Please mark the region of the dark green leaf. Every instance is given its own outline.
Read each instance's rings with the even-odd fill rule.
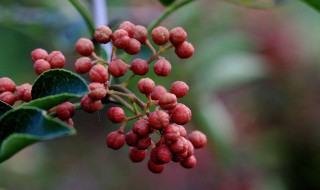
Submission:
[[[14,108],[11,107],[11,106],[4,102],[0,100],[0,119],[2,115],[8,111]]]
[[[88,86],[84,80],[79,76],[69,71],[61,69],[54,69],[45,72],[38,77],[34,84],[32,88],[32,101],[23,106],[34,106],[43,109],[49,109],[61,103],[66,101],[71,98],[81,97],[89,92]]]
[[[33,143],[40,141],[48,140],[68,135],[71,135],[76,133],[75,129],[71,128],[64,123],[56,119],[49,117],[44,110],[32,107],[22,107],[20,108],[11,110],[6,113],[1,117],[0,122],[0,163],[6,160],[25,147]]]
[[[165,6],[169,6],[175,2],[177,0],[158,0]]]
[[[320,12],[320,1],[318,0],[301,0],[317,10],[318,11]]]

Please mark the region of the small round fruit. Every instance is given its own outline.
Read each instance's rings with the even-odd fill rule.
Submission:
[[[17,94],[16,95],[16,100],[21,100],[25,102],[27,102],[31,101],[32,97],[31,95],[32,85],[28,83],[26,83],[16,87]]]
[[[111,41],[112,35],[112,30],[107,26],[103,25],[98,27],[97,27],[94,33],[94,38],[98,43],[102,43],[105,44]]]
[[[136,26],[132,23],[128,21],[124,21],[124,22],[120,24],[119,29],[122,29],[127,31],[128,32],[128,36],[131,38],[132,38],[135,32],[136,28]]]
[[[164,58],[160,58],[154,65],[154,71],[158,76],[162,76],[165,77],[169,75],[171,71],[171,63]]]
[[[77,59],[74,65],[75,71],[80,74],[86,73],[89,72],[92,67],[93,66],[90,58],[86,57],[82,57],[78,59]]]
[[[94,82],[89,84],[90,93],[88,95],[91,99],[98,100],[99,100],[105,97],[107,92],[107,91],[104,85],[100,83]]]
[[[133,38],[134,38],[140,42],[141,44],[145,44],[148,37],[148,33],[146,27],[140,25],[136,25],[135,32],[133,36]]]
[[[123,134],[117,131],[116,131],[109,133],[109,135],[107,137],[106,142],[108,147],[112,149],[117,150],[121,148],[124,144],[125,142],[125,138]]]
[[[196,159],[194,155],[191,156],[186,158],[181,161],[180,162],[181,166],[183,166],[185,168],[191,168],[195,167],[196,163],[197,163]]]
[[[102,106],[101,100],[95,100],[91,99],[88,95],[86,95],[81,99],[81,103],[80,104],[83,110],[89,113],[92,113],[98,111]]]
[[[34,68],[35,73],[37,73],[39,75],[46,71],[51,69],[51,67],[50,63],[43,59],[39,59],[35,61],[33,66]]]
[[[104,66],[97,64],[99,65],[94,65],[91,69],[89,73],[90,79],[94,82],[104,83],[107,82],[109,75],[108,77],[108,72],[106,68]]]
[[[188,85],[184,82],[182,81],[176,81],[171,85],[170,92],[174,94],[175,94],[177,98],[179,98],[183,97],[188,93],[189,89]]]
[[[137,40],[133,38],[131,38],[129,44],[129,46],[125,48],[124,49],[125,52],[131,55],[134,55],[140,52],[141,48],[141,43]]]
[[[69,102],[65,102],[57,106],[57,112],[56,112],[59,119],[64,120],[66,120],[70,118],[74,115],[75,111],[75,108],[73,104]]]
[[[155,86],[155,84],[153,80],[149,78],[143,78],[139,80],[138,84],[138,88],[141,93],[144,94],[148,95],[149,94],[153,91],[153,89]]]
[[[147,150],[140,150],[135,147],[130,147],[129,152],[129,157],[131,161],[135,163],[140,162],[141,162],[145,159],[147,152]]]
[[[173,109],[177,104],[177,99],[175,95],[171,93],[167,93],[165,94],[160,98],[159,103],[159,104],[162,109],[169,110]]]
[[[182,43],[186,40],[187,36],[187,34],[185,30],[181,27],[175,27],[177,28],[173,28],[170,32],[170,37],[169,39],[171,43],[175,46],[176,46]]]
[[[111,75],[115,77],[120,77],[125,75],[127,71],[127,66],[125,62],[124,63],[121,59],[117,59],[112,61],[109,63],[109,65],[108,69]]]
[[[163,164],[159,165],[154,163],[150,160],[148,162],[148,168],[151,172],[156,174],[160,173],[164,170],[164,166]]]
[[[1,78],[0,79],[0,93],[7,92],[11,92],[13,93],[15,91],[16,87],[15,83],[9,78],[7,77],[3,77]]]
[[[125,113],[123,109],[119,107],[112,107],[108,110],[107,115],[111,122],[116,123],[121,123],[125,118]]]
[[[36,60],[42,59],[46,59],[48,55],[47,51],[43,49],[39,48],[35,49],[31,52],[31,58],[34,63]]]
[[[161,129],[165,127],[169,124],[169,114],[162,110],[157,110],[157,111],[150,113],[148,117],[149,121],[149,125],[154,129],[160,130]]]
[[[12,106],[15,102],[16,99],[15,98],[14,94],[11,92],[7,91],[0,94],[0,100]]]
[[[166,28],[162,26],[157,26],[159,27],[154,28],[151,33],[152,40],[153,40],[155,44],[160,45],[160,46],[163,45],[168,42],[170,34],[167,28]]]
[[[194,48],[192,44],[186,41],[181,44],[177,46],[176,45],[175,51],[176,55],[182,59],[185,59],[191,57],[194,53]]]
[[[207,140],[206,135],[199,131],[194,131],[189,134],[189,140],[193,145],[195,149],[196,147],[196,149],[204,147],[207,142]]]
[[[151,95],[151,99],[154,100],[159,100],[163,95],[167,93],[167,91],[163,86],[159,85],[158,85],[154,87],[152,93],[149,95]]]
[[[63,68],[64,64],[65,66],[66,60],[63,54],[59,51],[52,51],[48,56],[46,60],[48,61],[51,66],[51,68]]]
[[[86,38],[81,38],[76,42],[75,47],[78,53],[84,56],[88,56],[92,54],[94,50],[94,45],[92,41]]]
[[[191,120],[192,114],[191,110],[186,106],[183,104],[179,103],[179,104],[175,106],[175,108],[170,111],[171,115],[170,119],[171,121],[172,122],[181,125],[183,125],[187,123]]]
[[[149,70],[149,66],[147,62],[148,61],[146,61],[142,59],[137,58],[133,60],[130,66],[130,70],[135,74],[138,75],[142,75],[140,76],[147,74]]]

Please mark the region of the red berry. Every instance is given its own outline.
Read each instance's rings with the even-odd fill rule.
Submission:
[[[145,44],[146,41],[148,37],[148,33],[146,27],[140,25],[136,25],[135,30],[135,34],[134,32],[133,38],[134,38],[140,42],[141,44]]]
[[[187,34],[185,30],[181,27],[175,27],[177,28],[173,28],[170,32],[170,37],[169,39],[172,44],[176,46],[182,43],[186,40],[187,36]]]
[[[117,59],[112,61],[109,63],[109,65],[108,69],[111,75],[115,77],[120,77],[125,75],[127,71],[127,66],[125,62],[124,63],[121,59]]]
[[[187,151],[188,147],[187,140],[183,137],[179,137],[177,141],[174,142],[169,145],[170,150],[174,153],[179,154],[184,152]]]
[[[159,100],[163,95],[167,93],[167,91],[163,86],[159,85],[158,85],[154,87],[152,92],[151,95],[151,99],[154,100]]]
[[[90,93],[88,95],[91,99],[98,100],[99,100],[105,97],[107,92],[107,91],[104,86],[103,84],[95,82],[89,84]]]
[[[180,162],[181,166],[183,166],[185,168],[193,168],[196,164],[197,163],[196,159],[194,155],[191,156],[184,159]]]
[[[177,46],[176,45],[175,51],[176,55],[181,58],[184,59],[191,57],[194,53],[194,48],[192,44],[186,41],[181,44]]]
[[[86,38],[81,38],[76,42],[75,47],[78,53],[84,56],[88,56],[92,54],[94,50],[94,45],[92,41]]]
[[[17,94],[16,95],[16,100],[21,100],[25,102],[27,102],[31,101],[32,97],[31,95],[32,85],[28,84],[30,83],[26,83],[16,87]]]
[[[12,106],[15,102],[16,99],[15,98],[14,94],[11,92],[7,91],[0,94],[0,100]]]
[[[98,43],[102,43],[105,44],[111,41],[112,35],[112,30],[107,26],[103,25],[98,27],[97,27],[94,33],[94,38]]]
[[[187,158],[188,152],[189,151],[185,151],[185,152],[178,154],[173,154],[172,161],[176,162],[180,162],[185,158]]]
[[[149,66],[147,62],[148,61],[146,61],[142,59],[137,58],[133,60],[130,66],[130,71],[131,69],[133,73],[137,75],[143,75],[147,74],[149,70]]]
[[[160,146],[159,147],[157,153],[158,159],[160,163],[166,163],[170,162],[172,158],[172,154],[168,146],[164,144]]]
[[[121,123],[125,118],[125,113],[123,109],[119,107],[111,107],[110,109],[109,107],[109,111],[108,109],[107,115],[111,122],[116,123]]]
[[[112,36],[113,43],[115,40],[116,42],[116,40],[121,38],[125,36],[128,36],[128,32],[126,30],[122,29],[118,29],[116,30],[115,30]]]
[[[176,125],[170,125],[166,127],[165,126],[163,133],[164,138],[169,141],[177,141],[180,136],[180,130],[178,126]]]
[[[186,129],[181,125],[175,125],[179,128],[180,136],[181,136],[185,138],[186,138],[187,134]]]
[[[149,125],[154,129],[160,130],[161,129],[165,127],[169,124],[169,114],[162,110],[157,110],[157,111],[150,113],[148,117],[149,121]]]
[[[48,55],[47,51],[43,49],[39,48],[35,49],[31,52],[31,58],[34,63],[36,60],[42,59],[46,59]]]
[[[82,57],[78,59],[77,59],[74,65],[75,71],[80,74],[82,74],[88,72],[89,72],[93,65],[92,66],[91,59],[87,57]]]
[[[81,103],[80,104],[83,110],[89,113],[92,113],[99,110],[102,106],[101,100],[95,100],[91,99],[88,95],[86,95],[81,99]]]
[[[148,148],[151,144],[151,140],[150,136],[144,136],[146,137],[139,138],[137,141],[136,147],[141,150],[144,150]]]
[[[173,109],[177,104],[177,99],[175,95],[171,93],[167,93],[165,94],[160,98],[159,103],[159,104],[162,109],[169,110]]]
[[[189,134],[189,140],[193,145],[195,149],[196,147],[196,149],[204,147],[207,142],[207,140],[206,135],[199,131],[194,131]]]
[[[138,88],[141,93],[144,94],[148,95],[149,94],[153,91],[153,89],[155,86],[155,84],[153,80],[149,78],[143,78],[139,80],[138,84]]]
[[[125,36],[122,37],[117,39],[113,41],[114,46],[120,49],[124,49],[129,47],[130,43],[130,38],[131,37]]]
[[[0,93],[5,92],[14,92],[16,87],[15,84],[10,78],[6,77],[2,77],[1,79],[0,77]]]
[[[169,75],[171,71],[171,66],[170,62],[163,58],[160,58],[154,65],[154,72],[159,76],[164,76],[164,77]]]
[[[63,68],[63,67],[65,64],[66,60],[63,54],[59,51],[52,51],[48,56],[46,60],[48,61],[51,66],[51,68]]]
[[[145,159],[147,152],[147,150],[140,150],[134,147],[130,147],[129,152],[129,157],[131,161],[136,163],[137,162],[141,162]]]
[[[73,104],[69,102],[65,102],[57,106],[57,117],[62,120],[66,120],[70,118],[74,115],[75,111],[75,108]]]
[[[138,135],[136,135],[131,129],[130,131],[126,133],[125,138],[126,144],[129,146],[136,146],[139,138]]]
[[[151,161],[150,159],[148,162],[148,168],[151,172],[156,173],[154,174],[161,173],[164,169],[164,165],[161,164],[161,165],[156,164],[152,162]]]
[[[183,104],[177,104],[175,108],[170,111],[171,114],[170,121],[180,125],[183,125],[189,122],[192,116],[192,112],[191,111],[188,107]]]
[[[34,68],[35,73],[39,74],[39,75],[46,71],[51,69],[51,67],[50,63],[43,59],[39,59],[35,61],[33,66]]]
[[[140,119],[138,120],[133,124],[132,131],[140,137],[143,137],[148,135],[149,133],[150,128],[148,120],[144,119]]]
[[[139,53],[141,49],[141,43],[137,40],[133,38],[131,38],[129,44],[129,46],[124,49],[125,52],[131,55],[133,55]]]
[[[123,134],[118,132],[119,131],[115,131],[110,133],[109,134],[107,137],[106,142],[108,147],[112,149],[117,150],[121,148],[124,144],[125,142],[125,138]]]
[[[162,26],[159,26],[153,29],[151,34],[152,38],[152,40],[153,40],[155,44],[159,45],[163,45],[168,42],[170,33],[169,33],[168,29]]]
[[[171,85],[170,92],[174,94],[175,94],[177,98],[179,98],[183,97],[188,93],[189,89],[188,85],[184,82],[182,81],[176,81]]]
[[[134,34],[136,29],[136,26],[132,23],[128,21],[124,21],[126,22],[121,23],[119,27],[119,29],[122,29],[127,31],[128,32],[128,36],[131,37],[133,37]]]
[[[194,155],[194,147],[192,143],[188,140],[187,141],[188,146],[187,153],[188,151],[187,157],[191,157],[190,156]]]
[[[89,73],[90,79],[94,82],[104,83],[107,82],[108,78],[108,73],[107,69],[103,66],[98,64],[99,65],[94,65],[91,69]]]

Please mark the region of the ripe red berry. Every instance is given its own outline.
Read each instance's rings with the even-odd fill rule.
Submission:
[[[113,45],[118,48],[120,49],[124,49],[129,47],[130,43],[130,37],[126,36],[125,36],[122,37],[117,39],[113,41]]]
[[[130,147],[129,152],[129,157],[131,161],[136,163],[137,162],[141,162],[145,159],[147,152],[147,150],[140,150],[134,147]]]
[[[173,154],[172,161],[176,162],[180,162],[184,159],[187,158],[188,152],[189,151],[185,151],[185,152],[178,154]]]
[[[180,162],[181,166],[183,166],[185,168],[193,168],[196,164],[197,163],[196,159],[194,155],[191,156],[184,159]]]
[[[43,59],[39,59],[35,61],[33,66],[34,68],[35,73],[37,73],[39,75],[46,71],[51,69],[51,67],[50,63]]]
[[[174,94],[175,94],[177,98],[179,98],[183,97],[188,93],[189,89],[188,85],[184,82],[182,81],[176,81],[171,85],[170,92]]]
[[[154,71],[158,76],[162,76],[164,77],[169,75],[171,71],[171,65],[169,61],[168,61],[164,58],[160,58],[154,65]]]
[[[148,169],[152,172],[156,174],[161,173],[164,169],[164,165],[160,164],[162,165],[160,165],[153,163],[150,159],[148,162]]]
[[[181,125],[175,125],[179,128],[180,136],[181,136],[185,138],[186,138],[187,134],[186,129]]]
[[[154,100],[159,100],[163,95],[167,93],[167,91],[163,86],[159,85],[158,85],[154,87],[152,92],[151,95],[151,99]]]
[[[92,54],[94,50],[94,45],[92,41],[86,38],[81,38],[76,42],[75,47],[78,53],[84,56],[88,56]]]
[[[91,99],[98,100],[99,100],[105,97],[107,92],[107,91],[104,86],[103,84],[95,82],[89,84],[90,93],[88,95]]]
[[[157,110],[157,111],[150,113],[148,117],[149,121],[149,125],[154,129],[160,130],[161,129],[165,127],[169,124],[169,114],[162,110]]]
[[[171,93],[167,93],[165,94],[160,98],[159,103],[159,104],[162,109],[169,110],[173,109],[177,104],[177,99],[175,95]]]
[[[43,49],[39,48],[35,49],[31,52],[31,58],[34,63],[36,60],[42,59],[46,59],[48,55],[47,51]]]
[[[207,140],[206,135],[199,131],[194,131],[189,134],[189,140],[193,145],[195,149],[196,147],[196,149],[204,147],[207,142]]]
[[[182,59],[185,59],[191,57],[194,53],[194,48],[192,44],[186,41],[181,44],[176,46],[175,51],[176,55]]]
[[[130,71],[131,69],[133,73],[137,75],[143,75],[147,74],[149,70],[149,66],[147,62],[148,61],[146,61],[142,59],[137,58],[133,60],[130,66]]]
[[[121,23],[119,27],[119,29],[122,29],[127,31],[128,32],[128,36],[131,38],[132,38],[135,32],[136,28],[136,26],[132,23],[128,21],[124,21],[126,22]]]
[[[139,138],[138,135],[136,135],[131,129],[130,131],[126,133],[125,138],[126,144],[129,146],[136,146]]]
[[[187,36],[187,34],[185,30],[181,27],[175,27],[177,28],[173,28],[170,32],[170,37],[169,39],[171,43],[175,46],[176,46],[182,43],[186,40]]]
[[[52,51],[48,56],[46,60],[48,61],[51,66],[51,68],[63,68],[63,67],[65,64],[66,60],[63,54],[59,51]]]
[[[119,107],[111,107],[110,109],[109,107],[109,111],[108,109],[107,115],[111,122],[116,123],[121,123],[125,118],[125,113],[123,109]]]
[[[110,133],[109,134],[107,137],[106,142],[108,147],[112,149],[117,150],[121,148],[124,144],[125,142],[125,138],[123,134],[118,132],[119,131],[115,131]]]
[[[148,95],[149,94],[153,91],[153,89],[155,86],[155,84],[153,80],[149,78],[143,78],[139,80],[138,84],[138,88],[141,93],[144,94]]]
[[[112,35],[112,30],[107,26],[103,25],[98,27],[97,27],[94,33],[94,38],[98,43],[102,43],[105,44],[111,41]]]
[[[170,125],[166,127],[165,126],[163,133],[164,138],[169,141],[177,141],[180,136],[180,130],[178,126],[176,125]]]
[[[91,99],[88,95],[86,95],[81,99],[81,103],[80,104],[83,110],[89,113],[92,113],[99,110],[102,106],[101,100],[95,100]]]
[[[125,75],[127,71],[127,66],[125,62],[124,63],[121,59],[117,59],[112,61],[109,63],[109,65],[108,69],[111,75],[115,77],[120,77]]]
[[[169,33],[168,29],[162,26],[157,26],[159,27],[154,28],[151,33],[152,39],[153,40],[155,44],[159,45],[163,45],[168,42],[170,33]]]
[[[180,154],[186,151],[187,151],[188,147],[188,145],[186,139],[183,137],[179,137],[178,140],[170,144],[169,147],[172,152],[178,154]]]
[[[112,38],[113,42],[117,40],[118,39],[123,38],[121,37],[128,36],[129,35],[127,31],[123,29],[118,29],[116,30],[115,30],[112,36]]]
[[[6,77],[2,77],[1,79],[0,77],[0,93],[5,92],[14,92],[16,87],[15,84],[10,78]]]
[[[14,94],[11,92],[7,91],[0,94],[0,100],[12,106],[15,102],[16,99],[15,98]]]
[[[92,66],[91,59],[87,57],[82,57],[78,59],[77,59],[74,65],[75,71],[80,74],[82,74],[88,72],[89,72],[93,65]]]
[[[171,114],[170,121],[180,125],[183,125],[189,122],[192,116],[192,112],[191,111],[188,107],[183,104],[180,104],[180,103],[176,105],[175,108],[170,111]]]
[[[148,120],[144,119],[140,119],[138,120],[133,124],[132,131],[140,137],[144,137],[148,135],[149,133],[150,128]]]
[[[172,158],[172,154],[168,146],[164,144],[162,145],[160,145],[157,152],[157,156],[160,163],[166,163],[170,162]]]
[[[73,104],[69,102],[65,102],[57,106],[57,117],[62,120],[66,120],[70,118],[74,115],[75,111],[75,108]]]
[[[16,100],[21,100],[25,102],[27,102],[31,101],[32,97],[31,95],[32,85],[28,84],[30,83],[26,83],[16,87],[17,94],[16,95]]]
[[[140,25],[136,25],[135,32],[133,36],[133,38],[134,38],[140,42],[141,44],[145,44],[146,41],[148,37],[148,33],[146,27]]]
[[[187,153],[188,151],[187,157],[191,157],[190,156],[194,155],[194,147],[192,143],[188,140],[187,141],[188,146]]]
[[[143,150],[147,149],[151,144],[151,140],[150,136],[147,136],[138,138],[136,146],[138,149]]]
[[[94,82],[104,83],[107,82],[108,78],[108,73],[107,69],[103,66],[98,64],[99,65],[94,65],[91,69],[89,73],[90,79]]]
[[[134,55],[140,52],[141,48],[141,43],[137,40],[133,38],[131,38],[129,44],[129,46],[125,48],[124,49],[125,52],[131,55]]]

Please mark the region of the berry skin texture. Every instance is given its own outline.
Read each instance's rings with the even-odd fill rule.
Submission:
[[[17,93],[15,97],[16,97],[16,100],[21,100],[25,102],[27,102],[31,101],[32,97],[31,95],[32,85],[28,83],[26,83],[16,87],[16,89]]]
[[[129,35],[127,31],[123,29],[119,29],[115,30],[112,36],[112,38],[113,42],[117,40],[118,39],[123,38],[121,37],[128,36],[129,38]]]
[[[176,55],[182,59],[185,59],[191,57],[194,53],[194,48],[192,44],[186,41],[181,44],[177,46],[176,45],[175,51]]]
[[[166,163],[170,162],[172,158],[172,154],[168,146],[166,145],[162,145],[160,146],[159,147],[157,152],[157,156],[160,163]]]
[[[166,28],[162,26],[157,26],[159,27],[154,28],[151,33],[152,41],[153,39],[154,43],[160,46],[163,45],[169,41],[169,38],[170,34],[167,28]]]
[[[99,100],[105,97],[107,92],[107,91],[104,86],[103,84],[95,82],[89,84],[90,93],[88,95],[91,99],[98,100]]]
[[[147,74],[149,70],[149,66],[147,62],[146,61],[142,59],[137,58],[133,60],[130,66],[130,69],[134,74],[142,76],[143,75]]]
[[[144,137],[148,135],[150,129],[148,120],[144,119],[140,119],[138,120],[133,124],[132,131],[140,137]]]
[[[172,123],[173,122],[180,125],[183,125],[189,122],[192,116],[192,112],[191,111],[188,107],[184,105],[179,103],[173,110],[170,111],[171,115],[170,119]]]
[[[119,107],[112,107],[108,110],[107,115],[108,117],[111,122],[116,123],[121,123],[125,118],[125,113],[123,109]]]
[[[181,81],[176,81],[171,85],[170,90],[170,92],[176,95],[177,98],[179,98],[183,97],[188,93],[189,89],[188,85],[185,82]]]
[[[81,103],[80,104],[83,110],[89,113],[92,113],[98,111],[101,107],[102,105],[101,100],[95,100],[91,99],[88,95],[86,95],[81,99]]]
[[[42,59],[46,59],[48,55],[47,51],[43,49],[39,48],[36,49],[31,52],[31,58],[34,63],[36,60]]]
[[[163,58],[159,59],[154,65],[154,70],[155,74],[159,75],[157,76],[161,76],[165,77],[169,75],[171,71],[171,63],[165,59]]]
[[[100,65],[94,65],[91,69],[89,73],[90,79],[94,82],[104,83],[107,82],[109,75],[108,77],[108,72],[106,68],[104,66]]]
[[[137,40],[133,38],[131,38],[129,42],[129,46],[125,48],[124,49],[125,52],[131,55],[134,55],[140,52],[141,48],[141,43]]]
[[[181,161],[180,162],[181,166],[185,167],[183,168],[189,168],[187,169],[195,167],[196,163],[197,163],[196,159],[194,155],[191,156],[186,158]]]
[[[51,68],[63,68],[63,67],[65,64],[66,60],[63,54],[59,51],[52,51],[48,56],[46,60],[48,61],[51,66]]]
[[[174,125],[170,125],[164,128],[163,135],[166,140],[175,142],[176,141],[177,141],[180,136],[180,130],[178,126],[173,124]]]
[[[134,147],[130,147],[129,152],[129,157],[131,161],[135,163],[140,162],[141,162],[145,159],[147,152],[147,150],[140,150]]]
[[[148,168],[151,172],[156,174],[161,173],[164,169],[164,165],[160,164],[162,165],[160,165],[153,163],[150,159],[148,162]]]
[[[130,43],[130,37],[126,36],[124,36],[122,37],[117,39],[113,41],[114,46],[120,49],[124,49],[129,47]]]
[[[179,128],[180,136],[181,136],[185,138],[186,138],[187,134],[186,129],[181,125],[175,125]]]
[[[86,38],[81,38],[76,42],[75,47],[76,49],[79,54],[84,56],[88,56],[92,54],[94,50],[94,46],[92,41]]]
[[[145,44],[148,37],[148,33],[146,27],[140,25],[136,25],[134,35],[133,33],[133,38],[137,40],[142,44]]]
[[[138,88],[141,93],[144,94],[148,95],[149,94],[153,91],[153,89],[155,86],[155,84],[153,80],[149,78],[143,78],[139,80],[138,84]]]
[[[138,149],[143,150],[147,149],[151,144],[151,140],[150,136],[146,136],[142,138],[139,138],[136,145],[136,146]]]
[[[115,60],[110,62],[109,65],[108,69],[111,75],[115,77],[120,77],[125,75],[127,71],[127,66],[125,62],[124,63],[121,59],[117,59]]]
[[[186,139],[183,137],[179,137],[178,140],[170,144],[169,147],[172,152],[178,154],[184,153],[186,150],[187,152],[188,146]]]
[[[119,27],[119,29],[122,29],[128,32],[128,36],[131,38],[132,38],[135,32],[136,28],[136,26],[132,23],[128,21],[124,21],[126,22],[121,23]]]
[[[163,95],[167,93],[167,91],[163,86],[159,85],[158,85],[154,87],[152,93],[149,95],[151,95],[151,99],[154,100],[159,100]]]
[[[130,131],[126,133],[125,138],[126,144],[129,146],[136,146],[139,138],[138,135],[136,135],[131,129]]]
[[[50,63],[43,59],[39,59],[35,61],[33,66],[34,68],[35,73],[39,75],[46,71],[51,69],[51,67]]]
[[[159,103],[159,104],[162,109],[169,110],[173,109],[177,104],[177,99],[175,95],[171,93],[167,93],[165,94],[160,98]]]
[[[80,74],[86,73],[89,72],[93,65],[92,66],[91,59],[87,57],[82,57],[78,59],[77,59],[74,65],[75,71]]]
[[[158,110],[156,111],[151,113],[148,117],[149,121],[149,125],[154,129],[160,130],[161,129],[165,127],[169,124],[169,114],[162,110]]]
[[[207,140],[206,135],[199,131],[194,131],[189,134],[189,140],[193,145],[195,149],[196,147],[196,149],[204,147],[207,142]]]
[[[112,30],[107,26],[104,25],[97,27],[94,33],[94,39],[99,43],[105,44],[111,41],[112,35]]]
[[[0,93],[7,92],[11,92],[13,93],[15,91],[16,87],[15,83],[9,78],[7,77],[3,77],[1,78],[0,79]]]
[[[110,133],[109,134],[107,137],[106,142],[108,147],[112,149],[117,150],[121,148],[124,144],[125,142],[125,138],[123,134],[118,132],[119,131],[115,131]]]
[[[57,117],[62,120],[64,121],[70,118],[74,115],[75,112],[75,108],[73,104],[69,102],[65,102],[57,106]]]
[[[15,102],[16,99],[15,98],[14,94],[12,92],[6,91],[7,92],[2,92],[4,93],[0,94],[0,100],[12,106]]]
[[[187,34],[185,30],[181,27],[175,27],[177,28],[173,28],[170,32],[170,36],[169,39],[171,43],[175,46],[176,46],[184,42],[187,38]]]

